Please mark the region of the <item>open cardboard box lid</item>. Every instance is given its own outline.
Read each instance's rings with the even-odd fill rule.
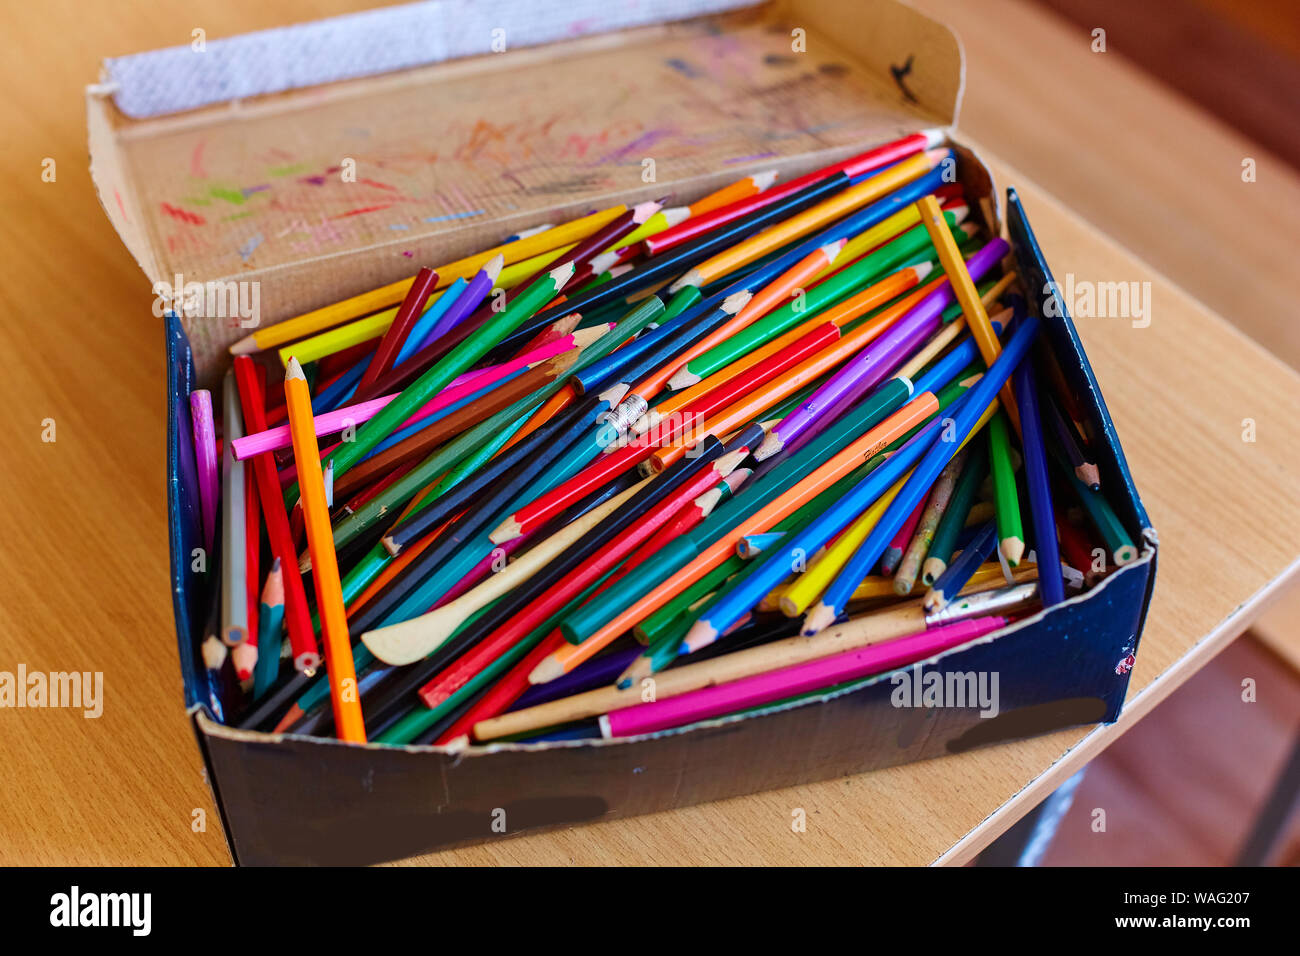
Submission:
[[[948,28],[893,0],[778,0],[730,12],[486,54],[158,116],[131,118],[118,106],[122,85],[105,83],[87,89],[92,175],[107,215],[151,282],[257,282],[261,323],[271,324],[494,244],[525,227],[566,220],[610,205],[670,196],[669,205],[684,204],[749,173],[775,168],[786,179],[919,129],[950,126],[956,121],[963,80],[961,48]],[[209,378],[222,366],[226,346],[249,332],[233,317],[185,319],[200,378]],[[667,15],[726,5],[718,0],[656,0]],[[156,52],[156,70],[177,73],[177,50]],[[584,4],[556,3],[545,8],[573,18]],[[269,42],[253,35],[215,43]]]

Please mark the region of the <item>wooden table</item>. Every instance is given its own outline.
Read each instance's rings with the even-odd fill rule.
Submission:
[[[1048,187],[999,165],[999,181],[1018,185],[1051,263],[1084,279],[1150,279],[1156,313],[1147,330],[1109,319],[1080,326],[1162,544],[1159,583],[1123,718],[1113,726],[1071,731],[873,774],[451,852],[418,863],[963,863],[1142,715],[1245,627],[1300,565],[1300,377],[1196,299],[1236,315],[1292,320],[1288,254],[1293,248],[1300,184],[1281,163],[1259,155],[1260,182],[1241,185],[1237,171],[1251,147],[1156,89],[1123,62],[1089,60],[1086,39],[1014,0],[978,4],[985,22],[959,4],[923,3],[964,33],[970,66],[962,131]],[[184,716],[168,589],[163,482],[163,372],[161,332],[147,284],[98,209],[87,171],[81,86],[95,78],[99,56],[186,42],[197,25],[212,37],[343,12],[359,4],[336,0],[287,0],[273,7],[244,0],[197,0],[187,8],[116,0],[87,6],[70,0],[12,8],[1,119],[13,145],[3,153],[6,287],[0,367],[0,496],[10,513],[0,548],[0,669],[104,671],[107,702],[98,721],[67,710],[0,711],[0,761],[10,785],[0,809],[0,864],[224,864],[230,862]],[[1141,253],[1144,265],[1062,210],[1050,191]],[[795,806],[807,810],[808,832],[795,835],[788,824]],[[40,178],[45,156],[56,161],[56,182]],[[1256,442],[1241,441],[1245,418],[1255,419]],[[56,442],[42,442],[43,420],[55,421]]]

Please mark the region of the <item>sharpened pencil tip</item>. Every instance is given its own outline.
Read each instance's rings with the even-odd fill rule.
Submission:
[[[700,376],[690,371],[689,366],[684,366],[672,375],[666,386],[672,391],[678,391],[692,386],[696,384],[701,380]]]
[[[502,254],[498,253],[489,260],[483,267],[483,272],[494,285],[504,267],[504,258]]]
[[[684,207],[671,207],[660,211],[662,215],[670,228],[680,224],[690,217],[690,208]]]
[[[528,679],[530,684],[545,684],[562,676],[565,672],[562,664],[553,655],[546,658],[537,665],[529,675]]]
[[[1000,544],[1001,552],[1010,566],[1015,567],[1019,565],[1025,549],[1025,544],[1023,540],[1017,537],[1006,537],[1001,540]]]
[[[300,379],[305,380],[305,375],[300,363],[294,356],[290,356],[286,365],[285,380]]]
[[[229,354],[237,356],[255,354],[261,350],[257,343],[255,335],[250,335],[230,345],[228,349]]]
[[[806,636],[814,636],[833,624],[838,615],[834,608],[819,601],[808,613],[804,618],[802,633]]]
[[[662,208],[662,201],[651,201],[638,204],[634,207],[632,221],[638,225],[642,225]]]
[[[701,619],[696,621],[679,646],[679,655],[689,654],[713,643],[717,640],[718,632],[707,620]]]
[[[772,186],[779,176],[779,170],[773,169],[750,175],[751,181],[759,192],[763,192]]]
[[[515,539],[522,535],[521,524],[511,515],[488,535],[491,542],[499,545]]]
[[[396,542],[391,536],[385,536],[381,541],[386,551],[392,556],[396,557],[401,552],[401,545]]]
[[[576,270],[576,264],[573,262],[568,262],[550,271],[548,274],[551,279],[557,288],[563,287],[574,274]]]
[[[669,286],[667,291],[670,295],[675,293],[688,286],[700,287],[703,278],[697,269],[691,269],[676,280]]]
[[[780,452],[783,446],[783,440],[774,432],[767,435],[754,454],[756,462],[762,462]]]

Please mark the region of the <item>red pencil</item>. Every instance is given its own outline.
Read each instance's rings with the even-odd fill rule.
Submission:
[[[603,575],[617,565],[662,526],[686,503],[697,497],[726,477],[747,454],[748,449],[724,454],[710,466],[703,469],[673,494],[648,511],[637,523],[623,532],[600,551],[589,555],[573,573],[565,578],[563,586],[551,589],[423,686],[417,693],[429,708],[435,707],[470,680],[485,667]]]
[[[306,595],[298,565],[298,558],[279,486],[279,481],[270,454],[260,454],[252,459],[261,507],[268,531],[272,554],[280,559],[284,579],[285,601],[285,618],[296,669],[300,671],[313,671],[320,665],[321,659],[308,608]],[[263,399],[256,376],[256,363],[249,356],[237,356],[233,363],[247,427],[252,431],[263,431],[266,427]]]
[[[438,275],[434,270],[422,266],[397,311],[392,323],[380,341],[371,360],[358,384],[358,393],[376,381],[378,377],[391,369],[396,357],[414,324],[423,313],[429,298],[437,285]]]

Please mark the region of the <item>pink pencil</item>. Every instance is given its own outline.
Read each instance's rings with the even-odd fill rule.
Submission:
[[[212,400],[209,390],[195,390],[190,396],[193,438],[198,476],[202,528],[206,550],[211,553],[214,542],[216,505],[218,492],[218,460]]]
[[[870,675],[889,671],[928,657],[989,633],[1005,625],[1007,617],[987,616],[933,628],[919,633],[848,651],[785,668],[690,692],[651,703],[641,704],[610,712],[599,719],[604,738],[632,736],[680,726],[776,701]]]
[[[501,364],[467,372],[453,380],[451,384],[412,415],[398,428],[405,428],[526,367],[548,359],[576,347],[584,347],[592,330],[584,330],[561,338]],[[349,424],[358,425],[370,419],[398,396],[394,393],[315,416],[315,430],[317,437],[323,437],[340,431]],[[293,441],[287,424],[238,438],[233,443],[234,458],[242,460],[255,455],[290,447]],[[602,331],[613,327],[612,323]]]
[[[881,560],[881,574],[886,575],[892,575],[897,568],[914,535],[927,501],[928,496],[923,498],[915,510],[910,514],[893,538],[883,554]]]

